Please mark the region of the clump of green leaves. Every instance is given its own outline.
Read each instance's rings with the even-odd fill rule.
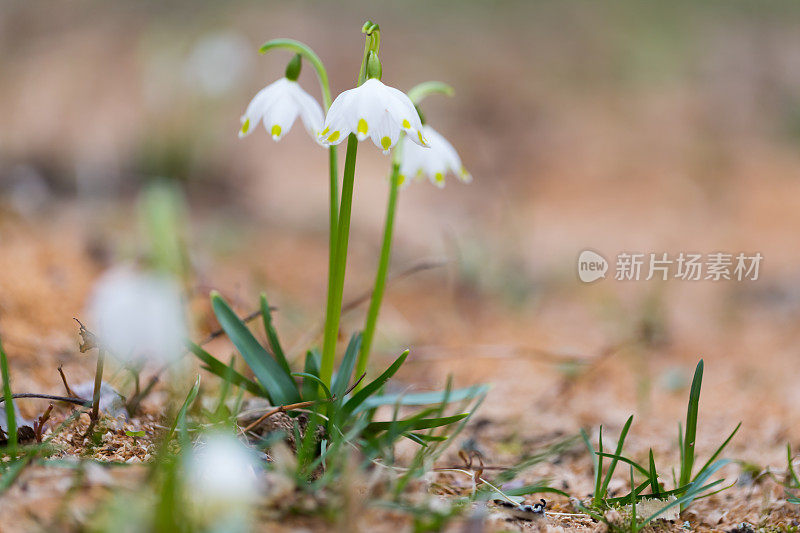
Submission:
[[[689,395],[685,431],[679,423],[680,474],[676,477],[673,469],[674,489],[666,490],[661,482],[651,447],[646,467],[623,454],[624,442],[634,418],[630,416],[622,429],[614,454],[603,451],[602,426],[599,435],[598,449],[594,450],[585,431],[581,430],[583,440],[593,459],[595,483],[594,495],[588,506],[584,506],[583,510],[595,518],[607,522],[603,513],[610,508],[628,505],[631,513],[630,530],[635,532],[677,505],[682,511],[698,498],[709,496],[732,486],[728,486],[709,492],[713,488],[723,483],[724,478],[708,482],[712,476],[731,461],[719,457],[741,427],[741,421],[698,471],[694,472],[696,438],[697,434],[699,402],[704,367],[702,359],[697,364]],[[608,492],[608,485],[619,462],[627,463],[630,469],[631,491],[626,495],[610,499]],[[657,511],[648,516],[638,517],[636,513],[636,503],[646,499],[669,500]],[[603,473],[604,458],[611,459],[608,470]],[[643,479],[639,483],[635,482],[635,472]],[[608,524],[618,529],[619,524]]]
[[[355,445],[368,460],[391,458],[394,443],[401,438],[409,439],[421,446],[424,452],[416,458],[414,471],[439,453],[440,445],[461,428],[468,417],[468,412],[446,413],[448,406],[481,398],[486,394],[487,386],[478,386],[453,390],[449,386],[445,391],[402,394],[382,394],[383,386],[398,371],[408,355],[406,350],[375,379],[362,385],[363,376],[353,375],[361,344],[361,336],[357,333],[351,337],[339,366],[329,386],[322,380],[320,354],[315,350],[308,350],[302,371],[292,371],[273,324],[269,305],[265,295],[260,296],[260,309],[268,344],[262,345],[221,296],[215,292],[211,298],[214,312],[221,326],[253,373],[256,379],[250,379],[213,356],[198,345],[191,344],[190,349],[203,364],[203,368],[223,379],[227,386],[237,386],[256,396],[264,398],[293,417],[303,412],[310,412],[308,426],[302,435],[298,429],[294,439],[297,444],[298,471],[307,479],[322,466],[327,471],[331,457],[347,445]],[[392,420],[380,421],[375,419],[377,409],[383,406],[394,406]],[[402,414],[410,408],[421,408],[410,416]],[[315,438],[317,425],[323,428],[319,441]]]

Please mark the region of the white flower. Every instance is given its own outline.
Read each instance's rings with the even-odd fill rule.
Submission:
[[[445,175],[450,171],[462,181],[467,183],[471,181],[472,177],[464,167],[458,154],[452,145],[441,135],[428,125],[422,127],[424,137],[428,140],[429,148],[425,149],[421,148],[407,138],[403,142],[399,175],[401,184],[407,184],[410,178],[421,178],[427,176],[434,185],[443,188],[445,184]]]
[[[265,128],[275,141],[280,140],[291,128],[299,115],[306,129],[311,136],[316,139],[322,125],[324,115],[321,107],[316,100],[301,88],[299,84],[284,77],[271,84],[259,91],[251,101],[241,119],[242,125],[239,134],[240,138],[247,136],[259,122],[263,121]]]
[[[228,525],[225,531],[234,531],[233,524],[243,525],[249,508],[258,498],[260,489],[256,471],[258,464],[255,454],[234,436],[226,433],[212,432],[201,438],[189,454],[186,463],[185,481],[190,499],[197,518],[202,521]],[[241,530],[249,530],[245,527]]]
[[[101,345],[106,348],[114,355],[125,361],[134,362],[148,359],[161,363],[169,362],[181,356],[185,351],[184,344],[188,336],[184,310],[177,284],[169,278],[138,272],[129,268],[118,267],[104,274],[95,286],[89,302],[89,312],[93,319]]]
[[[355,134],[360,142],[370,137],[375,145],[387,153],[398,141],[401,131],[405,131],[408,137],[421,146],[427,146],[427,141],[423,134],[419,115],[413,104],[406,94],[392,87],[387,86],[377,79],[369,79],[360,86],[341,93],[332,103],[325,120],[324,128],[319,135],[321,143],[326,145],[339,144],[351,133]]]

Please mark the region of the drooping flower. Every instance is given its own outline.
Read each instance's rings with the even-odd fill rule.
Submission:
[[[451,172],[463,182],[468,183],[472,180],[472,176],[464,167],[458,154],[453,146],[440,134],[427,124],[422,127],[423,136],[428,140],[429,148],[423,149],[407,137],[403,142],[399,175],[401,185],[407,184],[412,177],[420,179],[427,176],[433,184],[440,188],[444,187],[446,173]]]
[[[172,361],[183,354],[185,341],[188,337],[185,315],[178,286],[171,278],[141,272],[125,267],[118,267],[105,273],[95,286],[89,302],[89,312],[93,319],[100,345],[108,350],[115,356],[127,362],[139,362],[147,359],[161,363]]]
[[[369,137],[386,155],[397,142],[401,132],[405,132],[412,141],[423,147],[427,146],[427,141],[423,133],[419,115],[411,101],[405,93],[387,85],[375,78],[371,78],[358,87],[346,91],[337,96],[330,108],[326,117],[323,130],[319,133],[319,139],[322,144],[329,145],[339,144],[351,133],[355,134],[360,142]]]
[[[323,123],[324,115],[321,107],[315,99],[300,87],[299,83],[284,77],[267,86],[257,93],[250,103],[241,119],[242,124],[239,134],[240,139],[246,136],[257,126],[259,122],[263,122],[265,128],[275,141],[280,140],[292,127],[299,115],[308,133],[316,140]]]

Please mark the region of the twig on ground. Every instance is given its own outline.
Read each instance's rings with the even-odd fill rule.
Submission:
[[[59,365],[57,370],[58,370],[68,396],[75,397],[78,396],[73,392],[69,386],[61,365]]]
[[[44,427],[49,418],[53,408],[54,404],[50,403],[48,407],[42,415],[35,421],[33,426],[35,438],[37,443],[41,444]]]
[[[16,393],[12,395],[13,399],[27,398],[46,399],[79,405],[83,407],[87,407],[91,406],[91,401],[78,397],[69,397],[54,395],[34,393]],[[4,398],[0,397],[0,404],[4,402]]]

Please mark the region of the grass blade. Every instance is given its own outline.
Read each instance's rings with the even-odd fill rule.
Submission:
[[[736,427],[728,437],[703,466],[698,472],[693,481],[713,463],[722,452],[732,439],[738,431],[742,424],[740,421]]]
[[[631,512],[631,524],[630,528],[632,533],[637,533],[639,525],[637,520],[636,507],[635,485],[634,478],[634,470],[633,466],[630,466],[630,476],[631,496],[630,500]]]
[[[7,356],[0,341],[0,370],[2,374],[4,401],[4,406],[6,414],[8,439],[8,448],[11,454],[16,453],[17,443],[17,426],[12,393],[10,382],[10,376]]]
[[[700,394],[702,382],[704,363],[702,359],[697,364],[691,387],[687,411],[685,434],[682,448],[682,460],[680,474],[679,484],[682,485],[689,483],[692,477],[692,472],[695,454],[695,447]]]
[[[304,369],[305,373],[319,377],[320,355],[318,351],[310,350],[306,354]],[[304,381],[301,387],[301,394],[304,401],[314,400],[319,398],[319,388],[311,381]]]
[[[187,412],[189,408],[196,398],[199,392],[201,379],[199,374],[194,385],[190,390],[175,419],[166,437],[165,443],[168,443],[171,439],[179,425],[184,426]]]
[[[657,470],[655,465],[654,456],[652,448],[650,448],[649,452],[650,482],[652,493],[654,496],[659,497],[660,487],[658,481],[658,477]]]
[[[461,420],[466,417],[470,413],[463,413],[445,417],[423,418],[414,418],[406,420],[401,420],[382,422],[372,422],[366,427],[365,431],[370,432],[377,432],[392,429],[400,433],[424,429],[428,429],[448,425]]]
[[[345,352],[343,359],[335,376],[331,387],[331,391],[340,401],[347,389],[350,382],[360,348],[362,337],[360,333],[354,333],[351,337]]]
[[[371,397],[365,400],[363,404],[359,410],[369,409],[385,405],[390,405],[399,404],[403,406],[418,406],[425,405],[440,404],[445,395],[445,391],[434,391],[430,392],[403,394],[393,394]],[[456,389],[449,392],[449,400],[451,403],[475,398],[480,395],[488,391],[488,386],[484,385],[476,385],[469,387],[460,389]]]
[[[255,338],[247,327],[233,311],[218,293],[213,292],[211,297],[213,309],[220,324],[249,366],[268,394],[270,401],[275,405],[292,404],[301,401],[300,394],[296,384],[290,373],[267,352]]]
[[[287,372],[291,372],[290,366],[286,358],[278,338],[277,333],[273,325],[271,311],[265,294],[260,294],[260,301],[261,313],[268,342],[274,356],[277,361]]]
[[[264,397],[268,395],[263,387],[257,383],[249,379],[234,369],[232,365],[227,365],[210,354],[197,344],[189,342],[189,350],[205,365],[203,368],[226,381],[243,388],[257,396]]]
[[[620,455],[610,454],[611,453],[597,452],[602,457],[607,457],[621,461],[630,465],[637,469],[641,473],[649,479],[650,474],[648,470],[644,467],[638,463],[630,459]]]
[[[627,420],[620,434],[615,453],[616,456],[620,456],[622,453],[624,442],[633,420],[633,414]],[[601,493],[604,497],[607,491],[607,488],[610,482],[616,467],[619,459],[613,458],[603,481],[601,488]]]
[[[597,468],[595,472],[595,478],[594,505],[598,506],[606,495],[601,493],[603,461],[603,445],[602,436],[603,426],[600,424],[599,431],[599,441],[598,450],[595,454],[597,458]]]
[[[383,386],[399,369],[408,356],[409,351],[405,350],[383,373],[352,396],[344,405],[341,411],[344,417],[348,416],[356,410],[361,408],[366,400]]]

